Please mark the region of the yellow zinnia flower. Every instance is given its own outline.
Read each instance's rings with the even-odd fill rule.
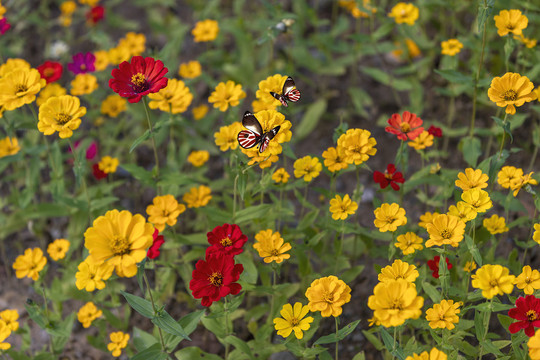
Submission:
[[[513,191],[513,195],[515,198],[518,194],[521,188],[525,187],[527,185],[536,185],[538,184],[537,180],[533,179],[532,176],[533,172],[528,173],[530,174],[520,176],[520,177],[511,181],[511,183],[510,187]]]
[[[56,97],[67,94],[67,90],[62,86],[55,82],[53,83],[48,84],[40,91],[39,95],[36,100],[36,106],[40,106],[45,103],[48,99],[52,97]]]
[[[105,115],[115,118],[121,113],[127,110],[127,100],[119,95],[115,94],[111,94],[113,95],[108,95],[105,99],[101,104],[100,112]]]
[[[94,52],[95,60],[94,64],[96,72],[97,71],[101,71],[106,69],[109,64],[109,56],[107,51],[103,50],[99,50]]]
[[[39,115],[38,130],[46,135],[51,135],[55,132],[58,132],[60,138],[68,138],[72,136],[74,130],[75,130],[81,125],[81,117],[86,114],[86,107],[80,106],[80,100],[76,97],[68,95],[61,95],[63,96],[49,98],[46,102],[39,107]]]
[[[516,113],[516,107],[522,106],[525,102],[529,102],[537,99],[533,84],[526,76],[522,76],[518,73],[507,72],[506,74],[501,77],[494,77],[488,90],[488,96],[491,101],[496,103],[497,106],[506,108],[505,112],[512,115]]]
[[[107,345],[107,349],[111,352],[114,357],[119,357],[121,354],[122,349],[126,348],[130,337],[130,335],[119,331],[118,332],[114,332],[110,334],[110,338],[111,342]]]
[[[345,152],[343,148],[339,146],[335,148],[334,147],[330,147],[321,154],[324,159],[324,164],[330,172],[335,172],[346,168],[350,165],[345,160]]]
[[[256,92],[256,96],[258,100],[274,108],[281,105],[281,102],[273,97],[270,92],[281,94],[283,89],[283,86],[287,78],[287,76],[276,74],[266,78],[265,80],[261,80],[258,85],[258,89]]]
[[[64,239],[56,239],[55,241],[48,245],[47,252],[51,258],[55,261],[57,261],[64,258],[70,246],[70,242],[68,240]]]
[[[402,208],[396,203],[389,204],[385,203],[378,208],[374,210],[375,217],[374,224],[379,230],[381,232],[391,231],[392,232],[396,230],[399,226],[407,224],[407,219],[405,215],[406,214],[405,209]]]
[[[516,277],[514,283],[518,289],[522,289],[526,295],[532,295],[536,290],[540,289],[540,272],[535,269],[533,270],[528,264],[522,268],[522,273]]]
[[[202,207],[208,204],[212,197],[211,194],[211,189],[207,186],[201,185],[198,187],[192,187],[188,192],[183,195],[183,200],[187,205],[188,208],[195,208]]]
[[[296,160],[293,165],[294,167],[294,174],[296,178],[303,177],[304,182],[311,182],[314,178],[318,177],[322,169],[322,165],[317,157],[312,157],[308,155],[308,156],[303,157]]]
[[[12,266],[16,273],[16,278],[21,278],[28,277],[36,281],[39,279],[39,272],[44,268],[47,263],[47,258],[43,256],[43,252],[40,248],[36,248],[30,249],[31,248],[25,250],[24,254],[18,256]]]
[[[0,313],[0,320],[5,322],[7,326],[10,330],[14,332],[18,330],[19,328],[19,322],[17,321],[19,318],[19,314],[17,310],[15,309],[7,309],[1,312]]]
[[[164,230],[166,225],[173,226],[176,224],[178,216],[186,210],[185,204],[179,204],[173,195],[167,194],[168,195],[154,197],[152,204],[147,206],[146,211],[148,215],[148,221],[153,224],[156,229],[160,232]]]
[[[493,206],[493,205],[488,193],[486,191],[474,188],[463,192],[461,196],[462,200],[475,211],[478,213],[482,213],[485,212]]]
[[[119,160],[116,158],[109,156],[104,156],[100,161],[98,164],[100,170],[107,174],[115,173],[119,164]]]
[[[147,249],[152,245],[154,229],[153,224],[147,223],[142,215],[138,214],[133,215],[128,211],[112,210],[94,220],[92,227],[88,228],[84,233],[85,245],[89,252],[89,257],[95,264],[99,265],[105,262],[115,266],[116,274],[121,277],[133,277],[137,272],[137,264],[146,257]]]
[[[130,49],[128,47],[119,45],[117,47],[109,49],[107,53],[109,63],[113,65],[117,65],[124,61],[129,61],[132,56],[130,53]]]
[[[534,230],[535,230],[533,234],[533,240],[539,244],[540,244],[540,224],[534,224]]]
[[[84,289],[88,292],[92,292],[96,289],[100,290],[106,287],[105,281],[109,279],[115,267],[109,262],[104,262],[98,265],[89,257],[88,257],[78,265],[78,271],[75,275],[76,281],[76,287],[80,290]]]
[[[495,24],[498,30],[498,36],[504,36],[510,33],[517,35],[522,35],[522,30],[526,28],[528,24],[528,20],[526,16],[522,14],[520,10],[514,9],[509,10],[501,10],[498,15],[494,15]]]
[[[191,33],[194,37],[194,42],[207,42],[215,40],[217,38],[219,31],[219,26],[217,21],[208,19],[207,20],[199,21],[196,24]]]
[[[188,155],[187,160],[190,163],[195,167],[200,167],[204,165],[209,159],[210,155],[208,151],[204,150],[201,150],[197,151],[193,151]]]
[[[74,13],[77,7],[77,5],[75,1],[67,0],[69,1],[65,1],[60,4],[60,10],[63,15],[68,16]]]
[[[103,312],[97,308],[93,302],[88,302],[80,308],[77,314],[78,321],[81,323],[84,328],[88,328],[94,320],[102,316]]]
[[[427,229],[427,224],[431,223],[436,216],[441,214],[437,213],[439,212],[432,212],[434,213],[428,212],[427,212],[419,217],[420,220],[418,224],[419,226],[425,228],[423,229]]]
[[[227,110],[229,106],[233,107],[238,105],[240,100],[246,97],[246,93],[242,89],[242,85],[234,83],[234,82],[230,80],[225,83],[221,82],[219,83],[208,99],[208,103],[213,103],[213,108],[219,108],[219,110],[223,112]]]
[[[427,230],[430,236],[430,238],[426,241],[425,246],[427,247],[447,245],[451,245],[453,247],[457,247],[464,237],[464,233],[466,224],[457,217],[452,215],[440,214],[434,218],[432,223],[427,224]]]
[[[358,204],[350,199],[349,195],[347,193],[342,199],[340,195],[336,195],[333,199],[330,200],[330,207],[329,209],[332,214],[332,218],[335,220],[344,220],[350,215],[355,214],[358,208]]]
[[[447,355],[443,352],[435,348],[431,348],[433,349],[429,352],[425,351],[419,354],[419,355],[415,353],[414,352],[412,356],[408,356],[405,360],[447,360]]]
[[[528,351],[531,360],[540,360],[540,329],[535,332],[534,337],[530,337],[527,343]]]
[[[413,140],[412,140],[407,143],[408,145],[416,150],[422,150],[433,145],[434,140],[434,136],[427,131],[423,131],[420,135]]]
[[[71,87],[70,94],[75,96],[79,96],[83,95],[90,94],[95,91],[98,87],[97,78],[93,75],[87,73],[85,74],[77,74],[74,79],[71,83]]]
[[[0,350],[7,350],[11,348],[11,344],[6,342],[2,342],[10,336],[12,331],[11,330],[4,321],[0,320]]]
[[[441,54],[445,55],[454,56],[460,52],[463,47],[463,44],[457,39],[448,39],[450,40],[443,41],[441,44]]]
[[[118,44],[118,48],[126,49],[129,54],[129,57],[141,55],[145,50],[145,46],[146,38],[144,34],[140,33],[128,32],[125,37],[119,40]]]
[[[392,8],[390,13],[388,13],[388,16],[394,18],[397,24],[405,23],[408,25],[412,26],[419,17],[419,9],[414,4],[410,3],[399,2]]]
[[[268,230],[263,230],[256,234],[255,237],[256,242],[252,247],[258,251],[260,257],[263,257],[265,263],[269,263],[273,261],[277,263],[281,263],[282,261],[290,258],[290,255],[285,253],[292,248],[290,243],[285,243],[279,232],[274,232],[270,229],[266,229]]]
[[[148,94],[148,96],[151,100],[148,105],[152,109],[158,108],[162,111],[167,112],[172,112],[172,114],[176,114],[185,112],[193,100],[193,96],[188,88],[183,81],[175,79],[169,79],[166,87],[158,91],[160,92]]]
[[[208,112],[209,108],[208,106],[203,104],[192,109],[193,118],[196,120],[199,120],[203,118]]]
[[[458,175],[458,180],[455,181],[455,185],[465,191],[475,188],[482,189],[488,186],[487,182],[489,181],[488,175],[484,174],[479,168],[475,170],[471,168],[467,168],[464,173],[460,172]]]
[[[527,48],[533,48],[536,46],[537,42],[537,40],[535,39],[527,38],[522,35],[524,34],[522,34],[519,36],[514,35],[514,39],[518,40],[519,41],[524,44]]]
[[[463,222],[467,223],[467,222],[476,218],[478,213],[477,212],[473,207],[469,206],[466,202],[462,201],[460,201],[455,205],[451,205],[448,210],[447,215],[452,215],[456,216],[462,220]]]
[[[339,3],[340,6],[346,9],[350,12],[353,17],[358,18],[367,18],[371,15],[361,10],[357,7],[356,1],[352,0],[340,0]],[[370,10],[371,14],[375,14],[378,10],[370,5],[370,0],[363,0],[362,5],[364,9]]]
[[[426,310],[426,319],[429,323],[429,326],[433,329],[446,329],[451,330],[455,328],[455,324],[459,322],[459,317],[456,315],[460,313],[460,302],[454,303],[454,300],[442,300],[440,303],[434,304],[432,308]]]
[[[377,275],[380,282],[390,282],[395,280],[402,279],[407,281],[413,283],[419,275],[419,273],[416,269],[416,266],[403,261],[396,259],[392,264],[385,267],[381,269],[381,273]]]
[[[465,272],[471,272],[477,268],[477,264],[473,261],[467,261],[464,266],[463,269]]]
[[[260,100],[256,99],[252,101],[251,106],[253,110],[253,112],[258,112],[264,110],[276,110],[277,106],[270,103],[266,103]]]
[[[348,129],[345,134],[343,134],[338,138],[337,143],[338,148],[342,148],[344,151],[344,160],[349,164],[359,165],[368,160],[370,156],[376,155],[377,150],[375,147],[377,143],[375,139],[371,137],[371,133],[369,131],[361,129]]]
[[[13,138],[7,137],[6,138],[0,139],[0,158],[8,156],[17,154],[20,150],[20,147],[17,138]]]
[[[6,60],[5,64],[0,65],[0,78],[4,77],[9,73],[13,71],[18,69],[22,70],[26,70],[30,71],[31,70],[31,66],[26,60],[18,58],[11,58]]]
[[[490,299],[497,295],[510,294],[514,288],[515,275],[509,275],[509,269],[500,265],[493,265],[487,264],[478,269],[474,275],[472,275],[472,286],[482,290],[482,294],[486,299]]]
[[[402,250],[403,255],[407,255],[412,254],[417,250],[423,250],[423,239],[417,235],[412,232],[408,232],[405,234],[399,235],[396,240],[394,246]]]
[[[305,295],[309,301],[308,305],[311,312],[320,311],[322,317],[327,317],[331,316],[338,317],[342,312],[342,306],[351,300],[351,288],[343,281],[334,276],[329,276],[314,280],[306,291]]]
[[[196,61],[188,61],[190,62],[180,64],[178,74],[182,77],[187,79],[191,79],[196,78],[201,75],[202,71],[201,65],[200,62]]]
[[[283,184],[287,183],[290,177],[290,176],[287,171],[283,168],[278,168],[272,175],[272,180],[279,184],[279,183],[283,183]]]
[[[17,68],[0,78],[0,106],[3,106],[6,110],[10,111],[31,103],[36,99],[36,95],[40,90],[46,86],[46,80],[41,78],[40,73],[35,69],[31,69]]]
[[[277,334],[285,338],[289,336],[293,330],[297,339],[303,339],[303,331],[309,330],[310,324],[314,321],[313,317],[305,317],[309,311],[309,306],[303,306],[300,302],[296,302],[293,307],[289,304],[285,304],[280,312],[282,318],[276,318],[273,320],[274,326],[277,331]]]
[[[501,187],[506,188],[506,189],[511,188],[512,184],[518,181],[523,175],[523,171],[521,168],[517,168],[512,166],[505,166],[498,172],[497,181]]]
[[[505,218],[499,216],[495,214],[488,218],[484,219],[483,222],[483,226],[493,235],[500,233],[503,233],[509,231],[509,229],[506,225]]]
[[[237,138],[238,134],[242,128],[242,124],[239,122],[235,122],[230,125],[221,127],[218,132],[214,133],[215,143],[220,149],[221,151],[234,150],[239,146]]]

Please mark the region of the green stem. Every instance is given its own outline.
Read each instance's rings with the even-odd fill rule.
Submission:
[[[506,112],[503,121],[503,135],[499,151],[498,159],[500,159],[501,158],[504,147],[504,145],[506,137],[506,132],[505,128],[508,120],[507,119],[508,114]]]
[[[225,338],[229,336],[230,335],[229,322],[229,315],[228,298],[226,295],[224,298],[224,302],[225,322]],[[230,344],[226,342],[225,347],[225,360],[228,360],[228,358],[230,350]]]
[[[489,325],[492,309],[493,298],[489,300],[489,302],[488,311],[484,318],[484,330],[482,338],[482,340],[480,343],[480,348],[478,360],[481,360],[483,355],[483,345],[485,341],[486,337],[488,333]]]
[[[535,210],[532,218],[532,222],[529,234],[527,243],[529,243],[533,233],[534,229],[535,221],[537,213],[537,210],[535,206]],[[523,267],[529,247],[527,246],[524,251],[520,262],[521,266]]]
[[[474,86],[472,110],[470,126],[469,137],[473,137],[475,124],[476,106],[477,98],[478,84],[484,56],[486,40],[486,28],[488,21],[485,21],[483,26],[482,33],[482,39],[481,54],[478,62],[477,71],[474,82]],[[483,0],[484,8],[488,8],[487,4],[487,0]]]
[[[144,96],[142,99],[143,101],[148,127],[152,143],[154,155],[156,172],[156,178],[155,176],[156,181],[159,181],[160,175],[159,165],[159,161],[156,144],[154,135],[153,131],[153,127],[152,123],[150,119],[149,111],[146,98]],[[158,195],[160,195],[161,194],[161,190],[159,185],[158,184],[157,189]]]
[[[151,290],[147,277],[145,273],[143,273],[143,278],[147,287],[152,306],[155,315],[156,314],[157,316],[157,311],[156,307]],[[158,329],[161,345],[162,351],[166,351],[166,348],[162,332],[160,327],[158,327]]]
[[[89,222],[91,223],[91,219],[90,202],[91,202],[87,187],[86,180],[84,176],[81,176],[80,179],[81,183],[81,187],[85,195],[87,203],[88,209]],[[74,165],[79,169],[83,168],[82,167],[82,163],[81,165],[80,159],[77,154],[77,152],[71,140],[71,138],[68,138],[68,143],[73,155],[74,159]],[[76,173],[80,174],[80,171]]]
[[[307,202],[308,187],[308,183],[306,182],[304,193],[304,202],[303,200],[300,214],[300,221],[302,218],[304,213],[305,207],[305,202]]]
[[[394,354],[397,347],[397,340],[396,342],[397,336],[397,327],[394,327],[393,340],[393,346],[392,359],[395,359],[395,355]]]
[[[338,353],[339,347],[338,332],[339,326],[338,317],[333,318],[335,319],[336,337],[335,354],[335,360],[338,360]]]
[[[233,188],[233,206],[232,219],[232,223],[235,223],[236,214],[236,210],[237,192],[237,187],[238,179],[240,174],[238,172],[236,176],[235,176]]]

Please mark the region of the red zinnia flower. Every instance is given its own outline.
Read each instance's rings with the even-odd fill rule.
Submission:
[[[97,180],[100,180],[107,177],[108,174],[101,170],[98,163],[94,163],[92,166],[92,172],[94,176]]]
[[[532,295],[527,295],[525,298],[521,297],[517,298],[515,303],[516,307],[509,310],[508,315],[509,317],[520,321],[510,324],[509,329],[510,333],[514,334],[520,330],[525,328],[525,334],[531,338],[535,333],[534,327],[540,327],[540,299],[539,299]]]
[[[92,25],[94,25],[103,19],[105,11],[104,7],[99,5],[92,7],[86,14],[87,21]]]
[[[112,90],[121,96],[127,98],[130,103],[134,103],[139,102],[144,95],[159,92],[159,90],[167,86],[168,79],[163,76],[169,71],[160,60],[156,60],[150,57],[134,56],[130,62],[125,61],[120,64],[118,68],[113,69],[111,74],[113,78],[109,80],[109,85]]]
[[[63,70],[63,65],[57,62],[48,61],[37,67],[37,68],[42,78],[46,80],[47,84],[53,82],[57,80],[61,77]]]
[[[394,164],[388,164],[387,169],[384,173],[378,171],[374,171],[373,178],[375,182],[380,184],[381,189],[386,188],[389,184],[397,192],[400,188],[397,183],[404,183],[405,180],[401,172],[397,172]]]
[[[442,129],[438,127],[431,125],[429,129],[428,128],[428,133],[434,136],[434,137],[438,137],[438,138],[442,137]]]
[[[430,269],[431,271],[432,269],[432,276],[435,278],[439,278],[439,266],[440,256],[436,255],[433,260],[428,260],[427,264]],[[448,258],[445,258],[447,264],[447,268],[448,270],[452,269],[453,265],[449,262]]]
[[[421,134],[425,129],[421,126],[423,122],[421,118],[417,117],[415,113],[411,113],[408,111],[404,111],[402,115],[397,114],[393,114],[391,118],[388,121],[389,126],[386,127],[384,131],[397,135],[398,139],[406,141],[407,140],[413,140]]]
[[[229,294],[235,295],[239,293],[242,288],[240,284],[236,283],[244,269],[242,264],[234,264],[234,260],[233,256],[218,253],[207,256],[206,260],[200,260],[196,263],[195,268],[192,273],[192,279],[189,286],[194,298],[202,298],[201,305],[208,307],[215,301],[219,301],[223,297]]]
[[[206,254],[220,253],[224,253],[228,255],[236,255],[242,253],[244,244],[246,243],[248,239],[246,235],[244,235],[238,225],[234,224],[223,224],[225,225],[215,227],[212,231],[207,233],[208,242],[212,245],[206,250]]]
[[[160,233],[159,232],[156,228],[153,234],[153,243],[149,249],[148,248],[147,256],[149,259],[153,259],[157,258],[160,254],[160,250],[159,250],[161,246],[165,241],[164,242],[164,237],[161,235],[157,235]]]

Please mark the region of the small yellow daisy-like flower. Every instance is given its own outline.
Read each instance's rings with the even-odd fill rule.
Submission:
[[[514,35],[514,39],[518,40],[519,41],[524,44],[527,48],[533,48],[536,46],[537,42],[537,40],[535,39],[527,38],[522,35],[524,34],[522,34],[519,36]]]
[[[418,224],[419,226],[425,228],[423,229],[427,229],[427,224],[431,223],[436,216],[441,214],[437,213],[439,212],[432,212],[434,213],[428,212],[427,212],[419,217],[420,220]]]
[[[263,230],[256,234],[255,237],[256,242],[252,247],[258,251],[260,257],[263,257],[264,263],[271,263],[273,260],[277,263],[281,263],[282,261],[290,258],[290,254],[285,254],[292,248],[290,243],[285,243],[279,232],[274,232],[270,229],[266,229],[268,230]]]
[[[404,359],[406,360],[447,360],[447,356],[444,352],[440,351],[434,347],[430,352],[425,351],[419,354],[413,353],[413,355],[408,357]]]
[[[400,260],[398,259],[393,262],[392,265],[389,265],[381,269],[381,273],[377,275],[380,282],[390,282],[395,280],[402,279],[407,281],[413,283],[419,275],[419,273],[416,269],[416,266]]]
[[[533,240],[539,244],[540,244],[540,224],[534,224],[534,230],[535,230],[533,234]]]
[[[450,40],[443,41],[441,44],[441,54],[445,55],[454,56],[460,52],[463,47],[463,44],[457,39],[448,39]]]
[[[399,61],[403,58],[413,59],[422,55],[421,51],[416,43],[411,39],[407,38],[402,42],[394,42],[397,48],[391,51],[391,55],[398,61]],[[404,51],[406,48],[406,56],[404,56]]]
[[[368,160],[370,156],[376,155],[377,150],[375,147],[377,143],[375,139],[371,137],[371,133],[369,131],[361,129],[348,129],[345,134],[343,134],[338,138],[337,143],[338,148],[342,148],[344,151],[344,161],[350,164],[359,165]]]
[[[215,40],[217,38],[219,31],[219,26],[217,21],[208,19],[202,21],[198,21],[195,26],[191,33],[194,37],[194,42],[207,42]]]
[[[187,79],[191,79],[196,78],[201,75],[202,71],[201,65],[200,62],[196,61],[188,61],[190,62],[180,64],[178,74],[182,77]]]
[[[528,351],[531,360],[540,360],[540,330],[536,330],[534,336],[530,337],[527,343]]]
[[[531,269],[531,266],[527,265],[522,268],[522,273],[516,277],[514,283],[518,289],[522,289],[526,295],[533,295],[534,291],[540,289],[540,271]]]
[[[419,9],[411,3],[398,2],[392,9],[388,16],[394,18],[396,23],[399,24],[405,23],[408,25],[412,26],[419,17]]]
[[[45,103],[48,99],[52,97],[56,97],[67,94],[67,90],[62,86],[55,82],[53,83],[47,84],[39,93],[39,95],[36,100],[36,106],[40,106]]]
[[[149,217],[148,221],[153,224],[156,229],[160,232],[164,230],[166,225],[173,226],[176,224],[178,216],[186,210],[185,204],[179,204],[173,195],[167,194],[168,195],[154,197],[152,204],[147,206],[146,211]]]
[[[17,138],[13,138],[7,137],[6,138],[0,139],[0,158],[8,156],[17,154],[20,150],[20,147]]]
[[[83,95],[90,94],[95,91],[98,87],[97,78],[93,75],[87,73],[85,74],[77,74],[74,79],[71,83],[71,87],[70,94],[75,96],[79,96]]]
[[[85,290],[90,293],[96,289],[101,290],[106,287],[105,281],[110,278],[115,268],[110,262],[104,262],[98,265],[89,257],[88,257],[78,265],[78,271],[75,275],[76,281],[76,287],[80,290]]]
[[[332,214],[332,218],[335,220],[344,220],[350,215],[355,214],[358,208],[358,204],[351,200],[347,193],[343,198],[340,195],[336,195],[333,199],[330,200],[330,207],[329,209]]]
[[[209,159],[210,155],[208,151],[204,150],[199,150],[201,151],[193,151],[188,155],[187,160],[190,163],[195,167],[200,167],[204,165]]]
[[[75,1],[67,0],[69,1],[65,1],[60,4],[60,10],[62,14],[68,16],[74,13],[77,7],[77,5]]]
[[[0,320],[5,322],[7,326],[10,330],[14,332],[18,330],[19,328],[19,322],[17,321],[19,318],[19,314],[17,310],[15,309],[7,309],[1,312],[0,313]]]
[[[294,331],[295,336],[298,340],[303,338],[303,331],[309,330],[310,324],[314,321],[313,317],[305,317],[309,311],[309,306],[303,306],[300,302],[296,302],[293,307],[289,304],[285,304],[280,312],[282,318],[276,318],[273,320],[274,326],[277,331],[277,334],[285,338],[289,336]]]
[[[270,103],[266,103],[260,100],[256,99],[254,101],[253,99],[251,106],[253,110],[253,112],[258,112],[264,110],[276,110],[277,106]]]
[[[320,311],[322,317],[327,317],[331,316],[338,317],[342,312],[342,306],[351,301],[351,288],[343,281],[334,276],[329,276],[314,280],[306,291],[305,295],[309,301],[308,305],[311,312]]]
[[[432,308],[426,310],[426,319],[429,323],[429,326],[433,329],[446,329],[451,330],[455,328],[455,324],[459,322],[459,318],[457,314],[461,313],[460,312],[460,302],[455,303],[453,300],[442,300],[440,303],[434,304]]]
[[[518,73],[507,72],[506,74],[501,77],[494,77],[488,90],[488,96],[491,101],[496,103],[497,107],[506,107],[505,113],[512,115],[516,113],[516,107],[522,106],[526,102],[530,102],[537,99],[533,84],[526,76],[522,76]]]
[[[536,185],[538,184],[537,180],[533,179],[532,176],[533,172],[528,173],[530,174],[520,176],[519,178],[512,181],[510,187],[513,191],[513,196],[516,197],[521,189],[527,185]]]
[[[350,12],[353,17],[358,18],[367,18],[371,15],[361,10],[357,7],[356,1],[352,0],[340,0],[338,5],[346,9]],[[370,0],[363,0],[363,8],[370,10],[372,14],[375,14],[378,10],[370,5]]]
[[[193,118],[196,120],[200,120],[201,119],[208,113],[209,109],[209,107],[208,106],[203,104],[192,109]]]
[[[488,175],[484,174],[479,168],[475,170],[471,168],[467,168],[464,173],[460,172],[458,175],[458,180],[455,181],[455,185],[465,191],[475,188],[482,189],[488,186],[487,182],[489,181]]]
[[[141,54],[145,51],[145,47],[146,39],[145,35],[141,33],[128,32],[125,37],[119,40],[118,47],[126,49],[130,55],[129,57],[142,55]]]
[[[72,23],[72,17],[70,16],[61,15],[59,18],[59,22],[61,26],[65,27],[69,27]]]
[[[24,254],[18,256],[12,266],[16,273],[16,278],[21,278],[28,277],[36,281],[39,279],[39,272],[44,268],[47,263],[47,258],[43,256],[43,252],[40,248],[36,248],[30,249],[31,248],[25,250]]]
[[[385,203],[378,208],[374,210],[375,217],[374,224],[379,230],[381,232],[391,231],[392,232],[396,230],[399,226],[407,224],[407,219],[405,215],[406,214],[405,209],[402,208],[396,203],[389,204]]]
[[[509,275],[509,269],[500,265],[493,265],[487,264],[478,269],[474,275],[472,275],[472,286],[482,290],[482,294],[486,299],[490,299],[497,295],[510,294],[514,288],[515,275]]]
[[[464,237],[464,233],[466,224],[462,220],[457,217],[452,215],[440,214],[433,219],[433,222],[427,225],[427,230],[430,236],[428,240],[425,244],[426,247],[449,245],[453,247],[457,247]]]
[[[57,261],[64,258],[70,246],[70,242],[68,240],[64,239],[56,239],[55,241],[48,245],[47,252],[51,258],[55,261]]]
[[[281,94],[283,89],[283,86],[287,78],[287,76],[276,74],[266,78],[265,80],[261,80],[258,85],[258,90],[256,91],[256,95],[257,99],[273,107],[274,108],[281,105],[281,102],[273,97],[270,92]]]
[[[127,100],[119,95],[113,94],[106,97],[101,104],[100,112],[105,115],[107,115],[110,117],[115,118],[121,113],[127,110]]]
[[[483,226],[493,235],[500,233],[503,233],[509,231],[509,229],[506,225],[505,218],[499,216],[495,214],[488,218],[484,219],[483,222]]]
[[[169,79],[166,87],[158,91],[160,92],[148,94],[148,96],[151,100],[147,105],[152,109],[160,108],[158,109],[165,112],[172,112],[172,114],[176,114],[185,112],[193,100],[193,96],[188,88],[183,81],[175,79]]]
[[[5,110],[10,111],[31,103],[36,99],[36,95],[40,90],[46,86],[46,80],[41,78],[40,73],[35,69],[30,69],[18,68],[0,77],[0,106],[3,106]]]
[[[77,314],[78,321],[82,324],[84,328],[88,328],[94,320],[102,316],[103,312],[97,308],[93,302],[88,302],[80,308]]]
[[[311,182],[314,178],[318,177],[322,169],[322,165],[317,157],[306,156],[298,159],[294,163],[294,174],[296,178],[304,177],[303,178],[305,182]]]
[[[6,12],[7,11],[5,7],[0,4],[0,18],[1,20],[4,16],[4,15]]]
[[[208,103],[213,103],[213,108],[219,108],[220,111],[224,112],[230,107],[237,106],[240,100],[246,97],[246,93],[242,89],[242,85],[234,83],[234,82],[230,80],[225,83],[221,82],[219,83],[208,99]]]
[[[464,266],[463,269],[465,272],[471,272],[477,268],[477,264],[473,261],[467,261]]]
[[[198,187],[193,187],[183,196],[183,200],[187,205],[188,208],[195,208],[202,207],[208,204],[212,197],[211,194],[211,189],[207,186],[201,185]]]
[[[77,130],[81,123],[81,117],[86,114],[86,107],[80,106],[80,100],[76,97],[69,95],[61,95],[63,96],[49,98],[46,102],[39,107],[39,121],[37,125],[39,131],[46,135],[51,135],[55,132],[58,132],[60,138],[70,138],[73,134],[73,130]]]
[[[5,64],[0,65],[0,78],[4,77],[9,73],[17,69],[30,71],[31,70],[31,66],[26,60],[18,58],[11,58],[6,60]]]
[[[109,49],[107,53],[108,58],[108,62],[113,65],[117,65],[124,61],[129,61],[131,57],[130,50],[127,46],[117,46],[117,47]]]
[[[130,338],[129,334],[118,331],[119,332],[114,332],[110,334],[110,338],[111,342],[107,345],[107,349],[111,352],[114,357],[118,357],[121,355],[122,349],[126,348],[128,342]]]
[[[10,336],[12,331],[11,330],[4,321],[0,320],[0,350],[7,350],[11,348],[11,344],[6,342],[2,342]]]
[[[451,205],[447,213],[449,215],[457,216],[459,218],[464,222],[467,223],[467,222],[476,218],[478,213],[477,212],[473,207],[469,206],[466,202],[462,201],[460,201],[455,205]]]
[[[110,156],[104,156],[100,161],[98,164],[100,170],[106,173],[107,174],[115,173],[119,164],[119,160]]]
[[[290,177],[290,176],[287,171],[283,168],[278,168],[272,175],[272,180],[279,184],[279,183],[286,184],[288,181]]]
[[[498,36],[504,36],[510,33],[517,35],[522,35],[522,30],[526,28],[528,24],[528,20],[526,16],[522,14],[521,10],[514,9],[509,10],[501,10],[498,15],[494,15],[495,24],[498,30]]]
[[[436,164],[430,166],[430,170],[429,173],[432,174],[437,174],[441,169],[440,163],[436,163]]]
[[[380,282],[375,286],[373,295],[369,296],[368,301],[368,307],[374,311],[374,317],[377,323],[385,327],[393,327],[401,325],[408,319],[416,319],[420,317],[424,300],[417,292],[416,286],[412,283],[402,279],[385,282]]]
[[[239,122],[235,122],[230,125],[221,127],[218,132],[214,133],[215,143],[220,149],[221,151],[234,150],[239,147],[237,137],[242,128],[242,124]]]
[[[427,131],[423,131],[420,135],[413,140],[412,140],[407,143],[408,145],[416,150],[422,150],[433,145],[434,140],[434,136]]]
[[[108,52],[104,50],[99,50],[94,52],[95,60],[94,64],[96,72],[97,71],[102,71],[106,69],[109,64],[109,59]]]
[[[504,166],[498,173],[497,180],[498,184],[502,187],[507,189],[511,188],[512,184],[518,181],[523,175],[523,171],[521,168],[517,168],[512,166]]]
[[[321,154],[324,159],[324,164],[330,172],[335,172],[346,168],[350,165],[345,160],[345,153],[344,149],[339,146],[335,148],[334,147],[330,147]]]
[[[478,213],[482,213],[485,212],[493,206],[493,205],[488,193],[486,191],[474,188],[463,192],[461,196],[462,200],[475,211]]]
[[[142,215],[138,214],[133,215],[128,211],[111,210],[104,215],[95,219],[91,227],[86,230],[84,234],[85,241],[84,246],[88,249],[90,261],[97,265],[107,262],[114,266],[118,276],[123,277],[131,277],[137,274],[137,264],[145,258],[148,248],[152,245],[153,241],[154,226],[146,221]]]
[[[412,254],[417,250],[423,250],[423,239],[412,232],[408,232],[405,234],[399,235],[396,240],[397,240],[394,246],[402,250],[403,255],[407,255]]]

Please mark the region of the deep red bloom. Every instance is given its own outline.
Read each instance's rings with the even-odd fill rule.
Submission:
[[[80,53],[72,56],[72,62],[67,64],[67,69],[75,74],[82,74],[95,71],[95,55],[90,52],[84,53],[86,54]]]
[[[63,67],[61,63],[51,61],[47,61],[39,66],[37,68],[42,78],[46,80],[47,84],[48,84],[57,80],[61,77],[63,71]]]
[[[11,24],[7,22],[7,18],[3,17],[4,18],[0,19],[0,34],[3,35],[6,31],[10,29],[11,25]]]
[[[439,278],[439,266],[440,256],[436,255],[433,260],[428,260],[427,264],[430,269],[432,272],[432,276],[435,278]],[[453,266],[449,261],[447,257],[445,259],[447,264],[447,268],[448,270],[452,269]]]
[[[438,127],[431,125],[429,129],[428,128],[428,133],[434,136],[434,137],[438,137],[438,138],[442,137],[442,129]]]
[[[397,192],[400,188],[397,183],[404,183],[405,180],[401,172],[397,172],[394,164],[388,164],[386,171],[383,173],[379,171],[374,171],[373,178],[375,182],[380,184],[381,189],[386,188],[389,184]]]
[[[192,273],[192,279],[189,286],[194,298],[202,298],[201,305],[208,307],[215,301],[219,301],[223,297],[229,294],[235,295],[239,293],[242,288],[240,284],[236,283],[244,269],[242,264],[234,264],[234,260],[233,256],[218,253],[207,256],[206,260],[200,260],[196,263],[195,268]]]
[[[89,24],[94,25],[104,18],[105,10],[103,6],[98,5],[93,7],[86,13],[86,17]]]
[[[417,115],[408,111],[404,111],[401,117],[399,114],[394,114],[388,119],[388,123],[390,126],[385,127],[385,131],[393,134],[397,135],[398,139],[406,141],[407,140],[413,140],[421,134],[425,129],[421,126],[423,122],[421,118],[417,117]]]
[[[525,298],[521,297],[517,298],[515,303],[516,307],[509,310],[508,315],[509,317],[520,321],[510,324],[509,329],[510,333],[514,334],[523,329],[525,329],[525,334],[531,338],[535,333],[534,327],[540,327],[540,299],[539,299],[532,295],[527,295]]]
[[[208,242],[212,245],[206,250],[206,254],[220,253],[224,253],[228,255],[236,255],[242,253],[244,244],[246,243],[248,239],[246,235],[244,235],[238,225],[234,224],[224,224],[224,225],[215,227],[212,231],[207,233]]]
[[[156,228],[153,234],[153,243],[149,249],[148,248],[147,256],[149,259],[153,259],[157,258],[160,254],[160,249],[161,245],[165,242],[163,235],[159,235],[159,232]]]
[[[135,103],[140,101],[142,97],[150,93],[155,93],[167,86],[168,79],[163,76],[169,71],[160,60],[156,60],[150,57],[134,56],[130,62],[125,61],[119,64],[119,68],[113,68],[111,74],[113,78],[109,80],[109,85],[112,90],[121,96],[127,98],[130,103]]]
[[[100,180],[107,177],[108,174],[104,172],[99,168],[99,164],[98,163],[94,163],[92,166],[92,172],[94,176],[97,180]]]

